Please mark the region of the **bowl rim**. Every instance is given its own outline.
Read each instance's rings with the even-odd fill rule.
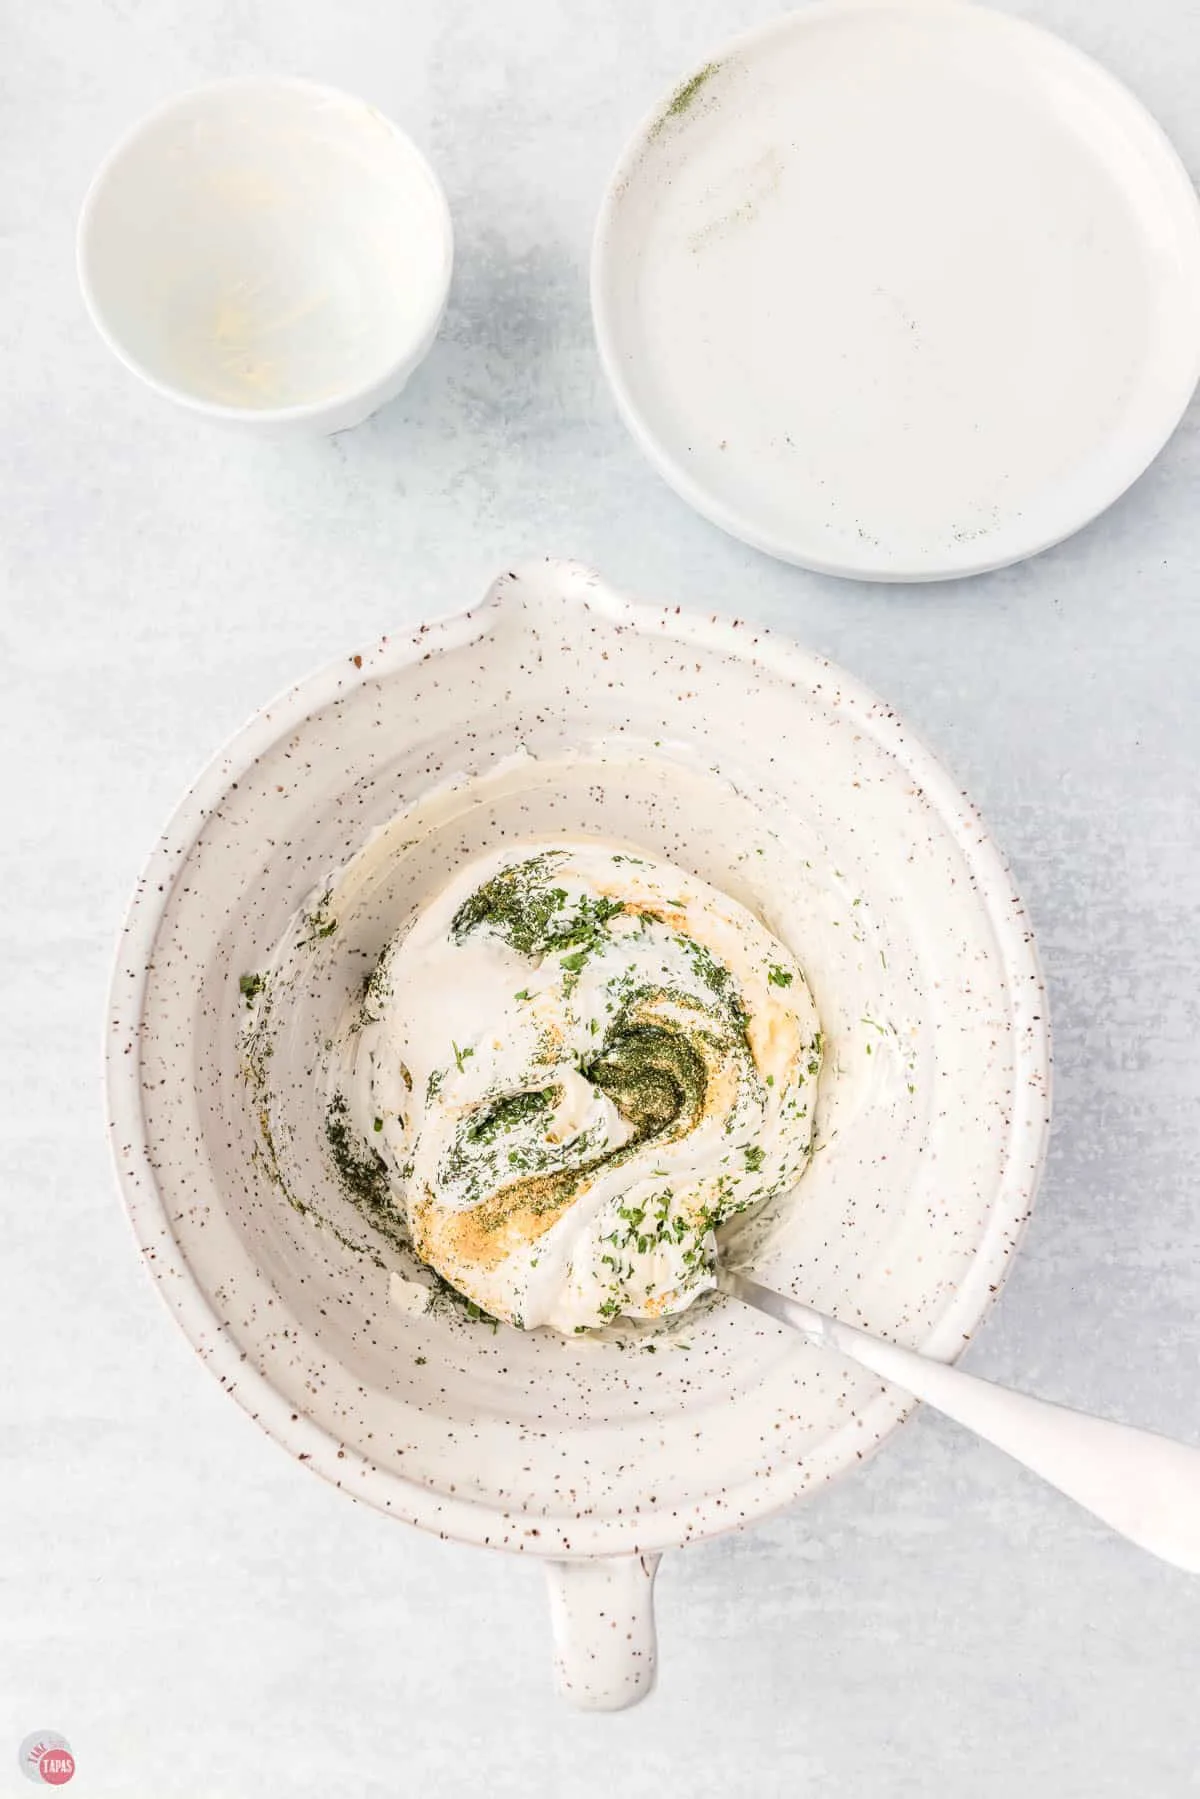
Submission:
[[[81,205],[75,238],[76,270],[85,307],[98,335],[117,360],[159,395],[207,418],[259,427],[317,421],[365,403],[399,375],[411,373],[429,349],[444,313],[454,267],[454,225],[446,192],[430,160],[413,138],[376,105],[346,90],[298,76],[263,74],[229,77],[192,86],[166,99],[136,120],[114,142],[94,172]],[[439,217],[442,265],[437,296],[403,354],[390,357],[372,377],[332,396],[275,407],[242,407],[226,402],[207,400],[186,388],[162,379],[113,332],[95,290],[91,274],[91,234],[104,187],[122,160],[149,130],[198,98],[254,89],[290,90],[361,109],[389,130],[413,155],[434,197]]]
[[[153,948],[173,889],[209,816],[267,749],[348,693],[458,645],[520,583],[552,583],[559,602],[582,605],[628,627],[689,639],[809,689],[835,681],[840,707],[902,764],[925,794],[968,864],[1002,957],[1014,1025],[1013,1105],[1007,1155],[976,1255],[921,1352],[955,1361],[998,1297],[1025,1232],[1044,1165],[1050,1124],[1052,1059],[1044,977],[1023,902],[981,816],[940,761],[871,690],[828,660],[757,624],[626,597],[579,563],[548,558],[514,564],[478,602],[326,663],[258,710],[214,755],[174,810],[138,878],[116,946],[109,993],[105,1051],[108,1140],[116,1178],[146,1271],[201,1359],[248,1414],[297,1460],[352,1497],[442,1537],[478,1546],[567,1559],[661,1551],[757,1522],[872,1456],[918,1403],[884,1386],[857,1413],[862,1428],[854,1461],[830,1452],[845,1433],[838,1432],[809,1457],[657,1515],[593,1517],[569,1515],[531,1517],[434,1489],[376,1464],[308,1418],[242,1356],[175,1240],[157,1179],[143,1111],[138,1050]]]

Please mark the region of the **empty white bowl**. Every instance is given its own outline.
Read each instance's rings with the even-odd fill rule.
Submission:
[[[453,259],[452,225],[444,191],[424,157],[397,127],[359,99],[299,79],[269,77],[226,81],[178,97],[137,125],[104,162],[83,205],[77,245],[84,299],[102,336],[122,362],[160,392],[201,413],[270,431],[300,426],[327,432],[354,426],[399,392],[434,340],[445,307]]]

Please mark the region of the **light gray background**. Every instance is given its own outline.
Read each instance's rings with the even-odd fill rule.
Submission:
[[[664,1793],[1169,1799],[1200,1790],[1200,1586],[1144,1558],[953,1428],[922,1415],[861,1476],[758,1530],[666,1559],[660,1581],[661,1690],[624,1718],[577,1718],[553,1699],[538,1569],[432,1541],[351,1504],[284,1458],[204,1373],[144,1279],[108,1172],[97,1070],[110,948],[137,867],[188,779],[258,703],[326,657],[475,595],[514,556],[552,551],[593,561],[618,585],[761,619],[828,653],[889,697],[963,777],[1012,860],[1040,931],[1057,1033],[1057,1122],[1042,1200],[1001,1308],[968,1356],[973,1369],[1200,1440],[1197,1000],[1200,832],[1197,802],[1197,411],[1134,492],[1077,540],[1022,567],[956,587],[873,591],[774,565],[695,519],[642,463],[615,417],[593,350],[585,288],[590,227],[608,171],[630,127],[662,91],[765,9],[749,0],[56,0],[11,0],[0,16],[0,746],[4,779],[0,1138],[4,1180],[0,1505],[0,1793],[31,1792],[14,1768],[18,1742],[39,1726],[65,1732],[80,1763],[72,1792],[147,1799],[340,1793],[660,1799]],[[206,78],[281,68],[357,89],[410,127],[443,174],[457,225],[458,265],[446,331],[406,396],[371,424],[339,440],[264,445],[212,432],[144,392],[111,361],[84,319],[73,273],[73,222],[91,170],[118,131],[164,96]],[[1200,172],[1200,19],[1185,0],[1027,0],[1023,9],[1097,55],[1144,98]]]

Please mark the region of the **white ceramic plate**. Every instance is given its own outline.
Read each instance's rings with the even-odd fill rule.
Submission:
[[[946,578],[1000,566],[1037,552],[1091,521],[1143,472],[1175,428],[1200,374],[1200,207],[1180,159],[1140,103],[1093,62],[1039,28],[956,0],[824,0],[735,41],[654,110],[625,151],[601,209],[593,260],[593,307],[601,356],[628,425],[649,458],[682,497],[725,530],[776,556],[826,572],[885,580]]]

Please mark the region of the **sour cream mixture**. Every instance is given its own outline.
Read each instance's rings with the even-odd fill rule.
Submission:
[[[716,1227],[793,1186],[809,1161],[823,1036],[804,974],[791,953],[743,906],[675,866],[595,840],[557,840],[517,845],[470,864],[386,946],[334,1053],[330,1104],[387,1172],[390,1199],[404,1213],[416,1253],[484,1311],[525,1329],[545,1324],[568,1334],[626,1318],[651,1319],[678,1312],[715,1283]]]

